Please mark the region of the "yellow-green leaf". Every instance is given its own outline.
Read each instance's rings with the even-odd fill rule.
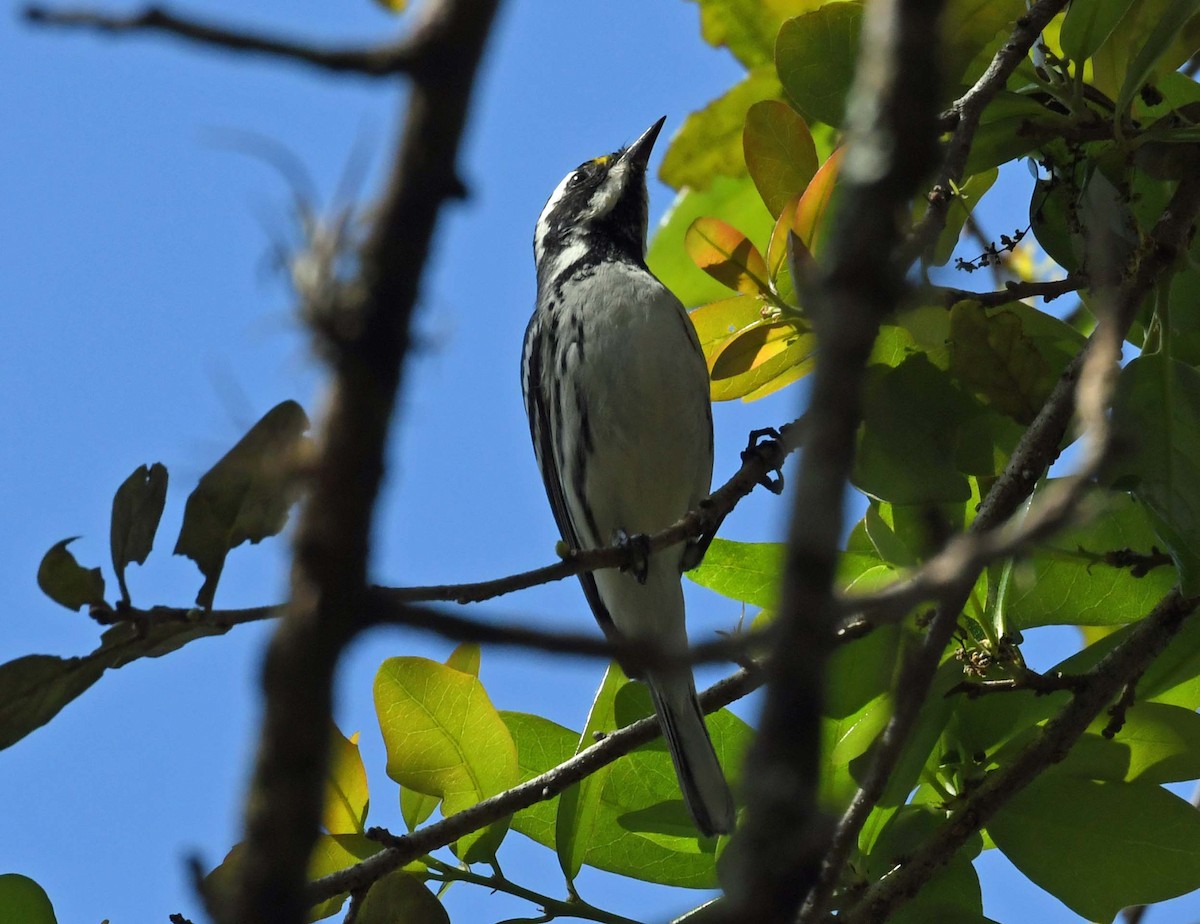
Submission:
[[[408,4],[408,0],[376,0],[377,4],[390,13],[397,14],[406,9]]]
[[[732,290],[745,293],[769,293],[766,262],[756,247],[742,232],[717,218],[698,218],[692,223],[684,237],[684,246],[688,254],[698,267]]]
[[[697,0],[701,17],[701,32],[704,40],[715,47],[725,46],[745,66],[749,68],[772,60],[773,47],[781,24],[786,20],[821,5],[822,0]]]
[[[593,839],[593,833],[600,813],[602,793],[612,766],[607,764],[560,794],[555,831],[556,849],[561,869],[569,882],[573,882],[579,871]],[[576,754],[594,744],[596,733],[609,734],[616,730],[615,699],[618,690],[628,681],[618,665],[612,663],[606,672],[597,693],[576,749]]]
[[[78,610],[84,606],[94,604],[103,604],[105,584],[99,567],[90,569],[80,566],[66,546],[80,537],[71,537],[55,544],[43,557],[38,569],[37,580],[39,588],[54,601],[72,610]]]
[[[818,169],[817,153],[811,132],[803,119],[784,103],[774,100],[756,102],[746,113],[742,141],[746,166],[768,210],[777,217],[783,212],[788,202],[802,193]]]
[[[335,726],[332,730],[330,764],[327,778],[323,824],[329,834],[363,833],[369,804],[369,794],[366,773],[358,745],[358,732],[347,739]]]
[[[1059,36],[1062,50],[1068,58],[1080,64],[1094,53],[1107,38],[1132,4],[1134,0],[1075,0],[1070,5],[1063,21]]]
[[[407,872],[399,871],[389,874],[378,881],[369,890],[356,919],[356,924],[450,924],[450,918],[439,900],[417,876]]]
[[[775,371],[776,376],[789,367],[810,358],[815,348],[815,339],[810,333],[802,333],[789,321],[763,321],[755,322],[732,336],[714,358],[711,376],[715,388],[721,382],[739,377],[773,363],[777,364],[785,358],[796,358],[796,362]]]
[[[673,138],[659,169],[659,179],[676,189],[707,190],[716,176],[738,177],[745,174],[747,165],[743,152],[742,134],[748,111],[761,101],[777,99],[783,94],[773,66],[767,64],[754,69],[740,82],[702,109],[690,114]]]
[[[443,800],[443,814],[451,815],[513,786],[518,778],[516,747],[505,725],[477,677],[424,658],[398,657],[385,660],[377,673],[374,686],[375,705],[387,753],[387,774],[402,786]],[[458,841],[459,854],[468,860],[485,859],[493,854],[507,829],[507,822],[499,822]]]

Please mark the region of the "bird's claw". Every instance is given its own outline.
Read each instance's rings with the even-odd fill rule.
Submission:
[[[613,544],[626,551],[626,563],[620,567],[620,571],[631,573],[640,584],[645,584],[648,576],[650,549],[649,537],[643,533],[638,533],[631,536],[621,529],[614,532]]]
[[[778,495],[782,493],[784,486],[784,480],[782,472],[781,446],[782,434],[772,426],[751,431],[746,449],[741,452],[741,459],[744,464],[752,458],[761,458],[769,463],[779,462],[760,476],[757,482],[772,493]]]

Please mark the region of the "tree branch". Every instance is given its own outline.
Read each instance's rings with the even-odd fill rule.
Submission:
[[[87,9],[54,9],[34,4],[24,8],[25,21],[38,25],[86,29],[108,34],[127,34],[139,32],[161,32],[205,46],[232,52],[265,55],[305,64],[327,71],[377,77],[406,73],[413,68],[416,55],[422,52],[421,41],[398,41],[370,48],[329,49],[204,22],[175,14],[158,7],[148,7],[138,14],[118,15]]]
[[[1038,0],[1017,22],[1016,27],[1008,40],[997,52],[989,66],[979,80],[942,115],[942,122],[954,124],[953,134],[946,148],[940,172],[928,195],[929,207],[905,247],[906,264],[919,257],[935,242],[945,225],[953,195],[953,187],[960,183],[983,111],[1000,90],[1037,40],[1045,27],[1066,4],[1067,0]]]
[[[553,798],[570,786],[642,745],[659,737],[661,730],[655,716],[649,716],[614,732],[564,763],[520,785],[422,829],[392,839],[387,849],[353,866],[325,877],[311,884],[308,891],[308,902],[315,903],[354,889],[363,887],[416,858],[447,845],[470,833],[531,805]],[[742,670],[700,693],[700,702],[705,713],[711,713],[757,689],[763,681],[761,673]]]
[[[390,421],[410,338],[410,323],[436,223],[443,204],[459,190],[455,167],[478,64],[499,0],[431,0],[414,35],[414,65],[403,132],[388,184],[361,252],[358,277],[336,285],[327,304],[309,306],[310,322],[334,374],[323,425],[319,433],[311,484],[296,532],[291,599],[268,648],[264,672],[265,714],[255,771],[247,801],[243,861],[237,865],[227,905],[217,910],[222,921],[300,923],[306,918],[306,868],[319,827],[328,754],[328,730],[332,717],[333,675],[343,648],[362,626],[360,605],[365,596],[372,513],[382,477]]]
[[[797,479],[774,649],[767,663],[768,691],[758,734],[746,761],[746,815],[725,856],[729,903],[720,913],[730,922],[790,922],[819,869],[830,831],[816,804],[825,668],[835,613],[833,582],[842,533],[843,506],[861,415],[861,391],[866,362],[883,318],[894,308],[905,288],[906,262],[894,259],[901,236],[900,222],[920,181],[933,168],[936,152],[937,69],[929,67],[931,36],[938,35],[939,0],[881,0],[866,16],[855,81],[847,106],[849,139],[840,178],[841,198],[831,235],[827,267],[807,301],[817,337],[817,357],[806,442]]]
[[[1088,281],[1086,275],[1075,273],[1060,280],[1040,281],[1007,281],[1003,290],[991,292],[978,292],[955,288],[934,287],[933,291],[947,308],[962,300],[972,300],[986,307],[994,307],[1033,297],[1040,297],[1048,302],[1058,297],[1087,287]]]
[[[935,834],[885,877],[870,886],[853,908],[838,915],[838,921],[844,924],[865,924],[886,919],[899,905],[912,896],[958,851],[972,834],[984,827],[1001,807],[1050,766],[1064,758],[1072,746],[1127,682],[1141,675],[1183,625],[1200,600],[1182,598],[1177,588],[1168,594],[1134,629],[1128,638],[1083,675],[1087,682],[1076,692],[1073,699],[1007,767],[989,773]]]
[[[1122,285],[1085,348],[1073,358],[1030,427],[1025,431],[1005,470],[984,499],[967,535],[959,538],[918,571],[913,584],[898,585],[892,596],[890,618],[899,619],[922,597],[906,595],[924,579],[939,586],[939,605],[919,649],[912,655],[898,679],[895,710],[883,732],[863,782],[841,819],[812,894],[806,899],[802,922],[819,921],[863,824],[881,796],[931,686],[934,674],[957,626],[962,608],[990,554],[1006,554],[1026,542],[1049,534],[1068,521],[1103,462],[1110,444],[1107,412],[1123,338],[1146,294],[1185,248],[1200,209],[1200,178],[1192,176],[1181,181],[1148,240],[1134,257],[1136,270]],[[1011,519],[1057,455],[1073,413],[1077,408],[1088,429],[1090,447],[1079,470],[1018,521]]]

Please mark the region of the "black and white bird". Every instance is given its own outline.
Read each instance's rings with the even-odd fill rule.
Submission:
[[[550,197],[537,222],[534,244],[537,273],[537,304],[525,336],[522,363],[522,386],[536,455],[557,525],[566,544],[579,549],[604,547],[621,538],[650,535],[674,523],[709,494],[713,461],[712,421],[707,370],[696,333],[681,302],[646,268],[645,255],[648,209],[646,178],[648,158],[665,119],[660,119],[628,147],[587,162],[566,176]],[[683,651],[687,643],[681,573],[698,563],[704,548],[696,541],[649,554],[640,569],[599,571],[579,577],[588,603],[604,630],[632,640],[651,639],[671,650]],[[649,670],[640,676],[650,690],[687,807],[698,829],[706,836],[732,831],[736,809],[706,727],[688,667]]]

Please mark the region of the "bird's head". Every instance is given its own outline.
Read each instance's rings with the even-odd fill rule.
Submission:
[[[564,177],[550,197],[537,222],[534,241],[535,257],[540,275],[556,266],[560,269],[583,257],[631,259],[641,262],[644,258],[648,213],[646,180],[647,164],[655,141],[665,121],[664,116],[627,147],[584,163]]]

